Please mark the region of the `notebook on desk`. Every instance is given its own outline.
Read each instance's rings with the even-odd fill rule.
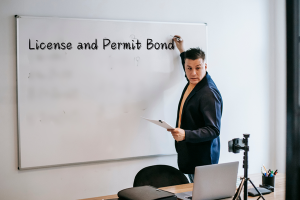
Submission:
[[[161,190],[152,186],[137,186],[139,187],[135,187],[124,189],[118,192],[118,197],[120,198],[108,199],[111,200],[177,200],[177,198],[175,194],[167,191]]]
[[[233,162],[229,163],[217,164],[212,165],[200,166],[195,168],[195,172],[193,190],[192,192],[177,193],[176,195],[178,199],[185,200],[201,200],[205,199],[206,200],[221,199],[231,197],[235,194],[238,169],[239,162]]]

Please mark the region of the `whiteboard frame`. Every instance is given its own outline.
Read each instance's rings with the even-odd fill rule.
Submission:
[[[57,19],[84,20],[112,22],[128,22],[147,23],[168,24],[201,25],[205,25],[206,31],[206,62],[208,62],[208,27],[207,23],[201,22],[197,23],[169,22],[142,21],[128,20],[122,20],[100,19],[93,19],[95,18],[88,19],[78,18],[56,17],[45,17],[29,16],[25,16],[15,15],[16,25],[16,68],[17,66],[16,74],[17,78],[16,81],[17,85],[16,89],[17,105],[17,142],[18,162],[18,170],[25,170],[45,168],[56,167],[68,166],[72,165],[93,164],[97,163],[114,162],[130,160],[147,158],[165,156],[172,156],[177,155],[177,153],[171,154],[159,154],[143,156],[131,157],[122,158],[114,159],[99,160],[83,162],[67,163],[61,164],[30,167],[23,168],[21,164],[21,149],[20,145],[21,145],[20,131],[19,126],[20,128],[20,116],[18,92],[19,88],[19,82],[18,84],[19,76],[19,23],[19,19],[22,18],[32,18]]]

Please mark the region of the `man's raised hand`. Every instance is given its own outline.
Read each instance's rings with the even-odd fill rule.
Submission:
[[[180,52],[181,53],[185,51],[184,48],[183,42],[184,42],[182,38],[181,38],[182,37],[178,35],[174,35],[173,39],[175,43],[177,48]],[[179,40],[176,39],[178,39],[179,37]]]

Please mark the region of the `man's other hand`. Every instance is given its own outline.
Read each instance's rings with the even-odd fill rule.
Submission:
[[[177,141],[183,141],[185,138],[185,131],[183,129],[179,128],[174,128],[176,129],[167,129],[167,131],[171,132],[171,135],[172,133],[174,139]]]
[[[181,37],[182,36],[176,35],[173,37],[173,39],[175,42],[176,46],[180,52],[180,53],[184,52],[184,48],[183,41]],[[181,39],[181,41],[178,41],[177,38]]]

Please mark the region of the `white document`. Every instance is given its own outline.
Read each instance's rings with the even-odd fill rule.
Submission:
[[[174,128],[166,122],[162,120],[153,120],[142,117],[142,118],[155,124],[164,128],[169,129],[176,129]]]

